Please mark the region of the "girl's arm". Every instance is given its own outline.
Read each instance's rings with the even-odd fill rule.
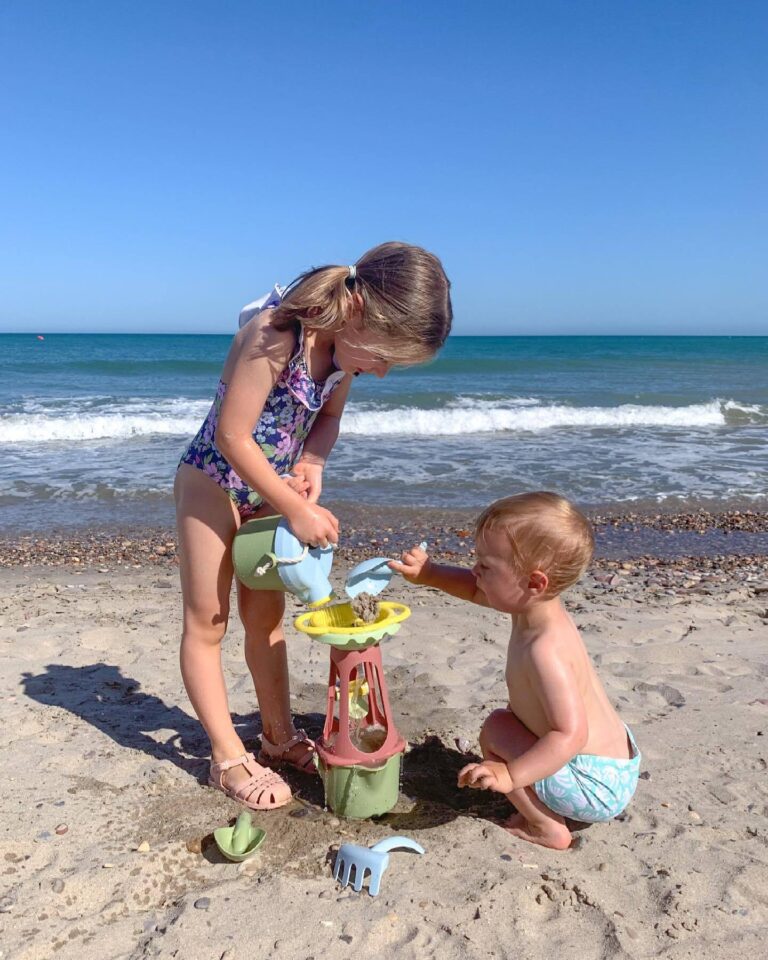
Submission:
[[[217,447],[247,485],[258,492],[274,509],[285,516],[298,538],[310,543],[335,542],[338,536],[338,523],[333,515],[322,508],[310,503],[281,480],[253,438],[253,432],[270,392],[288,363],[295,344],[295,335],[290,331],[276,331],[269,322],[268,312],[262,321],[252,322],[245,328],[244,337],[230,377],[221,409],[214,440]]]
[[[420,547],[414,547],[402,554],[401,561],[393,561],[389,563],[390,568],[400,573],[409,581],[416,584],[433,587],[458,598],[484,606],[488,606],[487,598],[483,591],[477,587],[476,579],[471,570],[455,566],[436,564],[430,560],[425,550]]]
[[[301,455],[292,471],[308,483],[307,498],[310,502],[317,502],[322,491],[322,472],[328,457],[338,437],[341,418],[353,378],[348,374],[338,386],[316,417],[303,447]]]

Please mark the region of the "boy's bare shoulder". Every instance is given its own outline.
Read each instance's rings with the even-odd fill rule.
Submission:
[[[581,643],[578,632],[573,623],[565,625],[550,625],[538,631],[528,641],[526,645],[526,652],[532,663],[536,664],[553,658],[566,656],[572,652],[575,646]]]

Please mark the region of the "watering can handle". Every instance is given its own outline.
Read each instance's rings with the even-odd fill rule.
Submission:
[[[254,576],[262,576],[270,570],[279,564],[297,564],[305,559],[309,551],[309,547],[305,545],[302,552],[298,557],[292,558],[282,558],[276,557],[274,553],[270,553],[266,554],[266,562],[255,567],[253,573]]]
[[[425,854],[424,848],[415,841],[403,836],[393,836],[385,839],[375,844],[370,850],[381,852],[388,852],[394,849],[403,848],[413,850],[420,854]]]

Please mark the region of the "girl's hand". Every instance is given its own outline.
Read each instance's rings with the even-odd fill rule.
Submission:
[[[458,786],[479,789],[485,789],[504,794],[512,792],[514,785],[506,764],[499,761],[485,760],[481,763],[470,764],[461,769],[458,775]]]
[[[300,460],[293,466],[293,472],[296,477],[301,479],[305,484],[305,493],[302,493],[310,503],[316,503],[321,495],[322,487],[323,465],[305,460]]]
[[[297,539],[313,547],[326,547],[330,544],[337,544],[339,537],[339,521],[329,510],[307,501],[296,511],[286,517],[293,532]]]
[[[403,553],[400,561],[391,561],[388,565],[391,569],[399,573],[407,580],[415,584],[422,584],[426,582],[429,573],[431,562],[425,549],[421,546],[415,546]]]
[[[310,486],[309,481],[304,477],[300,475],[295,475],[287,474],[280,477],[286,482],[289,487],[305,499],[307,499]]]

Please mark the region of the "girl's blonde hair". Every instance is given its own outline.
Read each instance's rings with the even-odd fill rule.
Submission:
[[[549,492],[532,492],[504,498],[495,502],[485,509],[477,521],[475,537],[480,538],[485,531],[501,530],[507,535],[511,550],[511,564],[516,571],[526,574],[539,570],[548,576],[547,596],[555,596],[579,580],[591,560],[594,549],[594,536],[591,524],[577,508],[562,496]]]
[[[275,312],[273,324],[277,329],[287,330],[301,323],[308,329],[330,331],[339,329],[353,317],[354,293],[360,294],[363,303],[362,326],[382,342],[375,350],[383,359],[396,364],[416,364],[431,359],[444,343],[450,331],[452,319],[449,281],[438,258],[420,247],[398,242],[388,242],[372,248],[351,266],[321,266],[305,272],[292,282]]]

